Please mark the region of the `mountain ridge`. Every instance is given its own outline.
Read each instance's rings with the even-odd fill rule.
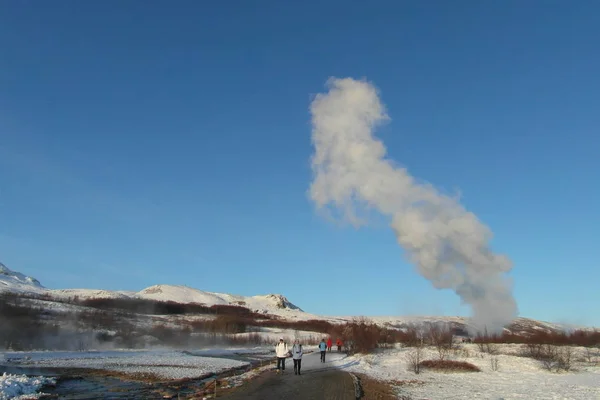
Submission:
[[[10,292],[22,295],[30,294],[37,295],[47,295],[58,301],[76,297],[81,300],[90,299],[143,299],[161,301],[170,301],[183,304],[202,304],[207,306],[220,305],[229,305],[245,307],[256,313],[272,315],[290,320],[321,320],[336,323],[343,323],[352,320],[356,316],[325,316],[308,313],[291,302],[281,294],[272,294],[249,296],[236,295],[204,291],[184,285],[175,285],[159,284],[148,287],[137,292],[131,291],[114,291],[98,289],[47,289],[38,280],[7,268],[4,264],[0,263],[0,292]],[[461,316],[378,316],[368,318],[377,324],[398,329],[404,329],[412,324],[428,324],[445,323],[470,329],[470,318]],[[530,332],[537,330],[553,331],[591,328],[536,320],[519,316],[506,330],[514,333],[515,331]]]
[[[274,313],[279,314],[286,311],[305,313],[302,309],[291,302],[283,294],[273,294],[246,296],[204,291],[184,285],[176,285],[158,284],[143,289],[137,292],[131,291],[115,291],[100,289],[50,289],[45,287],[36,279],[10,269],[0,262],[0,291],[24,294],[28,293],[35,294],[44,294],[59,298],[79,297],[79,299],[126,298],[136,298],[163,301],[172,301],[184,304],[196,303],[210,306],[215,305],[233,305],[244,306],[257,313]]]

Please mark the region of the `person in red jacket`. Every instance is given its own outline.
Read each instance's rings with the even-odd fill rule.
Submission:
[[[336,344],[338,352],[341,352],[342,350],[341,351],[343,344],[342,340],[338,338],[336,342]]]
[[[330,338],[328,338],[326,345],[327,345],[327,349],[330,353],[331,352],[332,344],[332,339]]]

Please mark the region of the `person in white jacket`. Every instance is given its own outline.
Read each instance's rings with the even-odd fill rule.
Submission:
[[[283,337],[282,339],[281,337],[279,343],[275,346],[275,350],[277,359],[277,373],[283,373],[285,370],[285,363],[286,357],[290,356],[289,355],[289,351],[288,347],[286,342],[285,344]]]
[[[302,345],[300,343],[298,339],[296,339],[292,348],[292,354],[294,365],[294,370],[295,374],[300,375],[301,375],[301,364],[303,353]]]

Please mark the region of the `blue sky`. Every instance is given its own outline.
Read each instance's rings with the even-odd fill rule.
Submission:
[[[330,76],[366,78],[378,86],[392,121],[379,131],[391,158],[408,167],[412,174],[449,192],[461,190],[463,203],[495,231],[494,249],[511,257],[515,265],[511,274],[521,315],[548,320],[600,325],[600,278],[598,237],[600,184],[599,95],[600,91],[599,6],[596,2],[533,1],[379,2],[284,2],[267,0],[259,2],[73,2],[3,2],[0,26],[0,260],[10,268],[34,276],[51,288],[77,287],[136,290],[155,284],[184,284],[204,290],[244,294],[281,293],[309,312],[340,315],[469,314],[453,292],[436,290],[409,265],[386,224],[359,229],[334,225],[316,215],[306,193],[311,181],[309,103]]]

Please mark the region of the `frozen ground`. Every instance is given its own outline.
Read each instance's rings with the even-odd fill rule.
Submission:
[[[261,371],[273,368],[274,346],[214,348],[182,351],[169,350],[107,351],[70,352],[69,351],[7,352],[0,353],[0,364],[29,368],[85,368],[120,372],[133,375],[142,374],[151,374],[165,380],[201,377],[213,373],[218,373],[229,369],[248,365],[246,361],[234,360],[242,356],[250,359],[263,359],[268,360],[264,367],[229,378],[231,386],[238,386],[243,380],[250,379]],[[53,382],[52,379],[41,377],[29,378],[23,375],[5,375],[0,382],[0,400],[11,399],[18,395],[35,393],[42,385]],[[333,361],[343,356],[337,354],[328,358],[326,365],[318,362],[318,356],[306,355],[303,367],[305,371],[322,368],[331,368]],[[293,371],[293,363],[290,358],[287,363],[288,369]],[[270,332],[274,336],[280,337],[284,332]],[[314,350],[315,346],[306,346],[306,351]]]
[[[414,400],[461,399],[491,399],[495,400],[530,399],[562,399],[585,400],[600,399],[600,366],[583,361],[583,349],[576,349],[574,371],[558,373],[545,371],[537,360],[516,356],[519,347],[515,345],[504,345],[499,348],[498,363],[499,371],[492,370],[491,355],[478,352],[477,345],[463,345],[464,351],[454,353],[449,358],[471,363],[479,367],[483,372],[469,373],[444,373],[429,371],[416,374],[408,370],[408,354],[412,349],[403,348],[381,351],[375,354],[364,356],[352,356],[333,363],[350,372],[362,373],[381,380],[396,382],[399,386],[400,394],[407,395]],[[427,349],[423,359],[437,359],[437,353],[432,349]]]
[[[0,378],[0,400],[17,399],[33,399],[39,396],[36,392],[43,386],[49,384],[54,384],[55,380],[50,378],[38,377],[29,377],[22,375],[17,375],[3,374]]]
[[[249,364],[246,362],[228,359],[195,355],[187,352],[163,350],[161,351],[119,351],[97,352],[29,352],[5,353],[4,356],[9,363],[20,366],[42,368],[86,368],[120,372],[128,374],[151,374],[164,379],[175,379],[194,378],[229,369],[243,366]]]

